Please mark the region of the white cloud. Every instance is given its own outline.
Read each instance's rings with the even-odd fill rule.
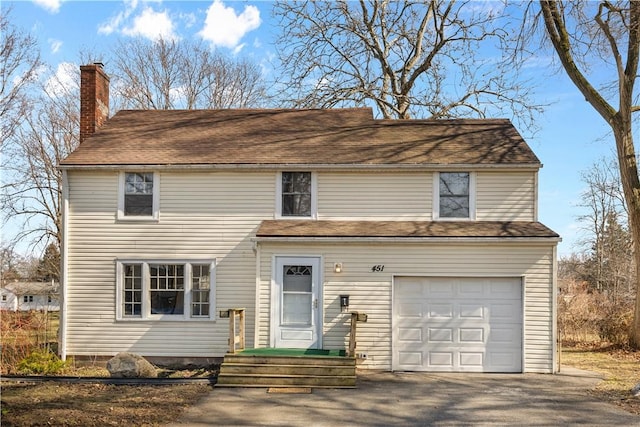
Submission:
[[[56,95],[61,95],[67,92],[70,88],[77,87],[78,83],[78,67],[76,64],[69,62],[64,62],[59,64],[54,75],[49,78],[46,82],[45,85],[47,93],[53,96]]]
[[[147,4],[152,3],[160,4],[160,1],[147,0],[141,3],[137,0],[126,0],[124,3],[124,9],[113,16],[108,20],[99,25],[98,29],[98,33],[108,35],[115,33],[119,33],[130,36],[140,36],[155,40],[161,37],[165,39],[173,39],[177,38],[175,31],[175,25],[167,11],[156,11]],[[138,6],[144,4],[144,9],[139,13]]]
[[[135,10],[138,4],[137,0],[124,1],[125,5],[125,10],[120,12],[111,18],[106,22],[99,25],[98,29],[98,33],[108,35],[114,32],[118,31],[123,22],[128,19]]]
[[[260,26],[261,22],[259,10],[254,6],[245,6],[244,10],[238,15],[232,7],[228,7],[220,0],[214,0],[208,9],[204,27],[198,34],[205,40],[209,41],[216,46],[221,46],[237,50],[240,41],[246,33],[256,29]]]
[[[132,26],[122,30],[123,34],[133,36],[142,36],[152,40],[155,40],[159,38],[168,39],[178,38],[174,32],[174,24],[166,11],[161,12],[157,12],[147,6],[142,12],[142,13],[134,18]]]
[[[52,13],[56,13],[59,11],[61,4],[61,0],[34,0],[35,4]]]
[[[49,44],[51,49],[51,53],[55,54],[56,53],[59,51],[63,44],[63,42],[59,40],[49,38],[48,41]]]

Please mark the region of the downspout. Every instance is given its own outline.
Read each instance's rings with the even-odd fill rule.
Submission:
[[[261,254],[261,250],[259,242],[253,241],[253,247],[256,259],[255,280],[255,299],[254,322],[254,334],[253,347],[258,349],[259,343],[259,330],[260,308],[260,284],[261,282],[260,277]]]
[[[552,269],[552,345],[553,347],[552,352],[553,356],[552,365],[552,373],[559,373],[561,368],[560,366],[561,344],[559,341],[558,330],[558,318],[557,314],[558,304],[557,267],[557,244],[554,244],[552,251],[553,260]]]
[[[67,353],[67,295],[68,273],[68,240],[69,228],[68,224],[69,206],[68,173],[63,168],[62,173],[62,244],[61,253],[60,302],[60,316],[59,335],[58,340],[59,344],[59,348],[58,352],[61,359],[66,361]]]

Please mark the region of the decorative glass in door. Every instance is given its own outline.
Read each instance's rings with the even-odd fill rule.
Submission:
[[[292,265],[283,265],[282,312],[282,325],[293,325],[306,326],[312,324],[313,285],[312,282],[312,266]]]

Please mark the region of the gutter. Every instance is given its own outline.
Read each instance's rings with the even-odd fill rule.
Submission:
[[[313,242],[336,243],[345,243],[345,241],[356,243],[360,242],[367,243],[452,243],[474,243],[478,244],[487,243],[537,243],[544,244],[553,243],[557,244],[563,240],[559,237],[368,237],[346,236],[342,237],[332,236],[271,236],[267,237],[256,237],[251,239],[251,241],[258,242],[277,242],[292,243]]]
[[[449,171],[462,169],[471,171],[480,170],[538,170],[544,166],[539,163],[515,164],[395,164],[310,164],[282,163],[280,164],[105,164],[69,165],[61,164],[57,167],[62,170],[130,170],[134,169],[141,170],[227,170],[258,170],[263,171],[289,169],[328,170],[347,170],[351,171],[364,170],[389,170],[396,171],[400,170],[417,171]]]

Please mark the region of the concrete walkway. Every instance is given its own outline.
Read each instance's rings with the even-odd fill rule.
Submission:
[[[401,373],[358,371],[358,389],[314,389],[311,394],[267,393],[267,389],[243,389],[217,388],[187,411],[178,422],[170,425],[211,426],[388,426],[510,425],[554,426],[567,425],[594,426],[640,426],[640,417],[626,412],[610,404],[595,400],[587,391],[601,380],[596,374],[565,367],[559,375],[526,374],[457,374]]]

